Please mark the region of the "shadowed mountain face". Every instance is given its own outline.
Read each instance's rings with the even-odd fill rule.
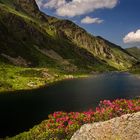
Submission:
[[[32,66],[51,67],[66,71],[92,70],[103,69],[108,69],[112,68],[119,69],[127,69],[133,66],[137,61],[136,59],[120,47],[100,37],[93,36],[77,25],[72,22],[68,20],[62,20],[46,15],[40,11],[35,1],[33,0],[0,0],[0,60],[6,62],[11,63],[15,65],[19,65],[28,67]]]

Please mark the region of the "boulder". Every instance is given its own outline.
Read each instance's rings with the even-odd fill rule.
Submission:
[[[102,122],[95,122],[97,123],[83,125],[72,137],[71,140],[140,140],[140,112],[137,113],[124,115],[120,117],[114,118],[108,121]]]

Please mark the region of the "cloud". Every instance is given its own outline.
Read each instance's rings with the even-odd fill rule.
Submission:
[[[81,23],[86,24],[93,24],[94,23],[99,24],[103,22],[104,21],[99,18],[94,18],[87,16],[81,20]]]
[[[119,0],[73,0],[69,1],[65,0],[43,0],[44,5],[42,6],[45,8],[55,9],[56,14],[59,16],[63,16],[72,17],[80,15],[83,15],[94,11],[98,9],[109,8],[113,8],[117,5],[118,1]],[[38,1],[40,0],[36,0]]]
[[[49,8],[59,9],[60,7],[64,6],[67,2],[64,0],[50,0],[44,4],[44,7]]]
[[[124,43],[133,43],[131,44],[135,43],[140,44],[140,29],[139,29],[135,32],[131,32],[126,35],[123,39]]]

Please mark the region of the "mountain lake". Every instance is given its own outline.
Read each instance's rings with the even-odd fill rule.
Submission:
[[[43,87],[39,89],[30,90],[22,91],[18,91],[7,93],[1,93],[0,96],[0,137],[13,136],[24,131],[26,131],[33,127],[33,126],[38,124],[42,121],[46,119],[49,114],[58,111],[64,111],[68,112],[75,111],[86,111],[90,109],[90,108],[94,109],[99,103],[102,100],[108,99],[111,100],[123,98],[135,98],[140,96],[140,78],[125,72],[120,73],[118,72],[113,72],[109,73],[99,74],[85,78],[73,79],[61,81],[56,83],[49,86]]]

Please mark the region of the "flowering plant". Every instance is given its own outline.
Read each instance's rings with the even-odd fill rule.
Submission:
[[[91,109],[87,111],[83,112],[72,112],[68,113],[64,112],[54,112],[54,113],[49,115],[47,120],[43,121],[41,124],[36,126],[28,132],[26,133],[26,137],[30,138],[31,139],[41,140],[45,139],[60,140],[64,139],[66,140],[71,138],[71,137],[77,129],[79,129],[82,125],[87,123],[91,123],[95,122],[108,120],[112,118],[121,116],[122,115],[130,113],[134,113],[140,111],[140,99],[129,100],[123,99],[117,99],[113,101],[108,100],[100,101],[99,106],[94,110]],[[19,134],[18,136],[14,138],[14,140],[17,138],[18,140],[23,137],[20,136]],[[25,133],[24,136],[25,138]]]

